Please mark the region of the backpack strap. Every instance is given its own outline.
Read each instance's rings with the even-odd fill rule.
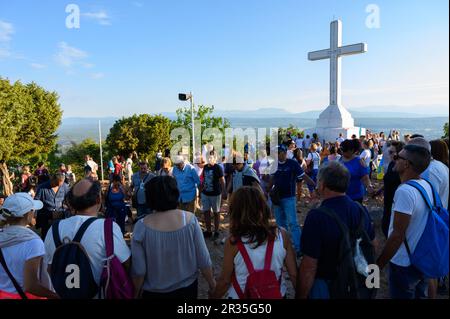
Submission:
[[[241,288],[237,280],[237,278],[235,273],[233,270],[232,279],[232,283],[233,287],[239,298],[240,299],[246,299],[244,293]]]
[[[424,178],[421,178],[429,184],[432,190],[433,198],[434,205],[437,207],[443,208],[442,202],[440,196],[437,191],[433,186],[431,182],[428,180]]]
[[[331,209],[327,207],[323,206],[319,207],[318,210],[322,212],[335,221],[336,221],[337,224],[341,232],[344,236],[349,234],[349,230],[347,226],[348,225],[345,225],[339,216]]]
[[[243,258],[245,264],[250,275],[251,274],[255,272],[255,270],[252,263],[244,244],[243,244],[241,240],[239,239],[237,242],[237,247]]]
[[[52,233],[55,246],[55,249],[59,247],[62,243],[59,234],[59,224],[60,220],[57,220],[53,222],[52,227]]]
[[[28,298],[21,287],[18,283],[14,277],[11,273],[7,266],[6,262],[4,258],[2,250],[0,248],[0,262],[4,269],[14,286],[17,292],[23,300],[24,299],[28,299]]]
[[[357,229],[357,232],[361,232],[364,231],[365,227],[365,223],[366,219],[365,209],[363,205],[360,203],[356,201],[354,202],[358,205],[360,212],[360,221],[359,225]]]
[[[80,227],[72,241],[73,242],[80,242],[84,234],[87,229],[97,218],[96,217],[92,217],[92,218],[87,219]]]
[[[248,270],[249,274],[251,274],[255,272],[254,268],[247,251],[244,245],[241,240],[242,239],[238,239],[236,244],[238,249],[242,256]],[[232,279],[232,284],[240,300],[241,299],[246,299],[245,295],[240,286],[237,280],[237,278],[235,273],[233,270]]]
[[[113,232],[113,219],[111,218],[106,218],[104,222],[104,233],[106,252],[106,257],[108,258],[112,256],[114,251]]]

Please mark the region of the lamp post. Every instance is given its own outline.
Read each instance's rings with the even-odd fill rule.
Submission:
[[[101,126],[101,122],[100,119],[98,123],[99,131],[99,140],[100,152],[100,156],[101,174],[101,179],[103,183],[104,177],[103,159],[102,141]]]
[[[180,101],[185,101],[189,100],[190,101],[191,113],[191,117],[192,133],[191,131],[192,139],[192,163],[194,163],[195,159],[195,136],[194,131],[195,133],[194,123],[195,119],[194,118],[194,107],[193,96],[191,92],[188,94],[184,93],[180,93],[178,96]]]

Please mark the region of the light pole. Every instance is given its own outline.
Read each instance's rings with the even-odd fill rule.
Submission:
[[[101,122],[100,119],[98,123],[99,129],[99,139],[100,153],[100,157],[101,173],[101,177],[102,181],[104,180],[104,176],[103,159],[102,143],[101,126]]]
[[[191,131],[192,137],[192,163],[194,163],[195,159],[195,136],[194,131],[195,133],[194,122],[195,121],[194,114],[194,105],[192,92],[188,93],[190,94],[180,93],[178,96],[180,101],[185,101],[189,100],[190,101],[191,113],[191,117],[192,133]]]

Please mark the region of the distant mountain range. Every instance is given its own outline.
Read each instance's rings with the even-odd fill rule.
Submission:
[[[214,115],[220,117],[224,117],[230,120],[232,124],[237,127],[248,127],[248,120],[254,119],[251,123],[258,126],[263,125],[264,127],[269,119],[274,119],[271,124],[276,125],[295,123],[303,127],[313,127],[321,111],[310,111],[298,113],[293,113],[280,108],[262,108],[255,110],[215,110]],[[397,119],[394,123],[402,123],[404,118],[414,119],[423,118],[444,117],[448,118],[448,114],[441,111],[446,108],[439,106],[430,106],[400,107],[396,106],[388,107],[369,107],[350,110],[357,123],[379,121],[376,119]],[[64,118],[58,132],[59,139],[58,143],[66,147],[75,142],[77,143],[86,138],[92,138],[97,141],[99,134],[98,127],[99,120],[101,121],[102,135],[102,139],[105,139],[110,129],[118,119],[117,117],[103,117],[99,118],[70,117]],[[175,112],[163,112],[161,114],[171,119],[177,118]]]
[[[425,116],[428,117],[440,117],[449,116],[448,107],[440,105],[424,106],[419,105],[417,106],[386,106],[380,107],[376,106],[353,109],[348,109],[354,118],[420,118]],[[216,116],[230,118],[285,118],[287,117],[309,119],[317,119],[323,110],[318,110],[302,112],[298,113],[290,112],[281,108],[272,107],[274,108],[262,108],[254,110],[223,110],[217,109],[213,112]],[[171,118],[177,117],[176,116],[175,112],[165,112],[161,114]],[[447,110],[446,112],[442,110]]]

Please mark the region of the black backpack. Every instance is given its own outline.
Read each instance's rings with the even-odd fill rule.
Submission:
[[[99,288],[94,278],[92,271],[89,257],[84,248],[80,243],[82,237],[87,229],[97,218],[93,217],[85,221],[80,227],[72,241],[68,243],[62,243],[59,234],[59,221],[56,221],[52,226],[53,237],[56,248],[51,266],[50,275],[53,287],[58,295],[63,299],[92,299],[98,293]],[[79,278],[75,279],[79,286],[72,287],[73,282],[67,277],[79,275]]]
[[[347,226],[333,210],[326,207],[321,207],[318,209],[334,220],[338,225],[342,235],[339,244],[337,271],[337,277],[329,285],[330,295],[331,299],[373,299],[375,296],[376,289],[369,289],[366,285],[366,277],[358,273],[353,259],[355,254],[356,244],[357,239],[362,239],[360,243],[361,251],[369,265],[375,263],[375,252],[370,238],[365,229],[365,222],[366,220],[363,206],[356,201],[360,209],[360,223],[356,231],[350,232]]]

